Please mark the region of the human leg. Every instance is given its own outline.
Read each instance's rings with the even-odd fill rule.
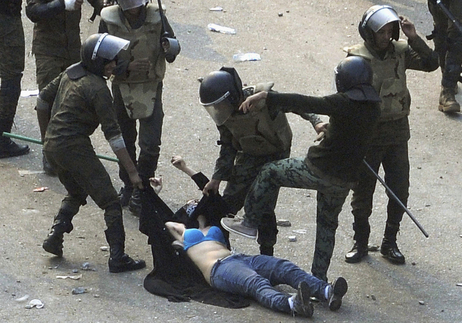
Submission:
[[[278,311],[288,313],[293,313],[289,302],[290,296],[275,289],[271,284],[270,280],[260,275],[248,265],[252,257],[244,255],[237,254],[216,263],[212,269],[211,278],[211,286],[219,290],[244,296],[251,297],[259,302],[263,306]],[[258,256],[261,257],[268,257],[266,256]]]
[[[11,132],[21,90],[20,88],[22,75],[24,68],[24,56],[25,52],[24,35],[21,18],[0,14],[0,36],[2,40],[2,44],[0,44],[0,76],[1,80],[0,89],[0,158],[4,158],[23,155],[29,152],[29,147],[26,145],[18,145],[8,137],[2,136],[2,132]]]
[[[383,166],[385,173],[385,181],[387,185],[395,194],[402,203],[406,206],[409,194],[409,172],[408,145],[406,141],[389,147],[383,161]],[[400,225],[404,212],[404,210],[398,202],[387,193],[389,197],[387,208],[387,218],[384,236],[382,243],[381,250],[382,255],[393,263],[401,264],[405,262],[405,258],[398,248],[396,240]]]
[[[335,235],[338,224],[338,216],[341,211],[344,202],[349,192],[349,189],[335,186],[331,186],[328,190],[324,191],[318,189],[317,195],[316,238],[315,248],[311,271],[314,276],[322,280],[327,281],[327,271],[329,267],[335,244]]]
[[[118,121],[127,151],[134,164],[136,165],[136,139],[138,134],[136,127],[136,120],[130,118],[127,113],[119,87],[115,84],[112,84],[113,102],[113,106],[116,112]],[[124,184],[119,194],[120,200],[122,206],[128,206],[131,197],[133,192],[133,187],[128,174],[123,165],[119,163],[119,177]]]
[[[353,229],[354,231],[354,247],[345,256],[345,261],[351,263],[356,263],[361,261],[368,253],[368,244],[370,232],[370,225],[368,220],[372,212],[373,200],[373,196],[377,181],[375,177],[366,166],[361,164],[358,184],[353,190],[353,194],[351,202],[352,209],[352,213],[354,217]],[[381,164],[383,153],[383,148],[375,146],[371,147],[365,159],[372,169],[377,173]]]
[[[162,82],[157,86],[156,98],[153,113],[148,118],[139,119],[139,141],[140,151],[137,163],[137,169],[140,176],[145,179],[154,177],[158,162],[160,151],[162,129],[164,114],[162,104]],[[129,203],[129,208],[131,212],[138,216],[141,211],[141,199],[139,190],[135,188]]]

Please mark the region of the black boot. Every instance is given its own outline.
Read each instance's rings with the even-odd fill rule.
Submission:
[[[17,105],[20,94],[20,85],[22,74],[20,74],[13,78],[7,79],[2,78],[0,85],[0,158],[5,158],[23,155],[29,153],[29,147],[26,145],[18,145],[9,138],[2,135],[5,132],[11,132],[16,112]]]
[[[124,247],[125,235],[123,227],[123,224],[119,225],[114,225],[109,228],[105,231],[107,241],[110,247],[110,257],[108,263],[110,273],[117,273],[141,269],[146,267],[146,264],[144,260],[134,260],[124,253]]]
[[[43,249],[48,252],[53,254],[61,258],[63,254],[63,237],[64,233],[69,233],[73,230],[73,226],[70,220],[66,220],[61,217],[59,213],[55,218],[53,225],[50,232],[47,237],[44,241],[42,245]]]
[[[405,264],[405,258],[398,248],[396,241],[396,236],[399,229],[399,225],[386,224],[385,232],[380,251],[383,257],[387,258],[391,262],[397,264]]]
[[[130,199],[128,204],[129,208],[129,210],[134,216],[139,217],[141,213],[141,193],[139,189],[138,188],[134,188]]]
[[[354,244],[354,245],[350,251],[345,255],[345,261],[348,263],[357,263],[361,261],[362,259],[368,255],[368,244],[363,242],[358,242],[357,240]]]
[[[365,221],[357,221],[358,222],[353,223],[353,229],[355,233],[354,236],[355,243],[351,250],[345,255],[345,261],[348,263],[357,263],[361,261],[365,257],[368,255],[368,241],[370,233],[370,226],[367,220]]]

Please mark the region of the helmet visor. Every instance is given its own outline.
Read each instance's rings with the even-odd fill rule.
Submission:
[[[142,6],[146,4],[147,0],[118,0],[118,3],[122,10],[123,11],[124,11],[138,7]]]
[[[378,10],[371,15],[367,22],[367,26],[375,33],[377,32],[387,24],[393,22],[398,22],[401,20],[400,19],[396,12],[390,7],[386,6]]]
[[[123,49],[127,49],[130,43],[130,41],[114,36],[105,33],[100,36],[94,48],[92,56],[92,61],[99,57],[104,59],[113,60],[119,52]]]
[[[233,113],[234,109],[233,105],[227,100],[222,100],[219,102],[214,104],[206,105],[204,107],[209,114],[217,125],[220,126],[224,124],[228,119],[231,115]]]

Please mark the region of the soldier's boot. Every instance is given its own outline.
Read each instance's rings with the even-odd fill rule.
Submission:
[[[44,250],[57,256],[58,257],[62,257],[63,253],[63,237],[64,233],[69,233],[73,230],[73,226],[71,222],[72,219],[75,214],[67,213],[61,210],[54,219],[52,227],[48,236],[44,241],[42,245]]]
[[[353,223],[353,229],[355,232],[354,238],[355,242],[352,248],[345,256],[345,261],[348,263],[357,263],[361,261],[361,260],[368,255],[368,241],[370,233],[370,226],[368,222],[361,224],[357,223]]]
[[[13,124],[20,92],[20,84],[21,76],[17,76],[16,78],[5,80],[6,79],[1,79],[0,92],[0,158],[5,158],[23,155],[28,153],[30,150],[27,145],[20,145],[11,140],[9,137],[2,136],[3,132],[11,132]]]
[[[391,262],[397,264],[405,264],[405,257],[400,251],[397,245],[396,239],[397,233],[399,230],[399,225],[393,224],[388,224],[387,222],[384,235],[380,251],[383,257],[387,258]]]
[[[455,96],[456,92],[455,87],[451,87],[451,88],[442,86],[439,101],[439,105],[438,107],[439,111],[446,112],[444,113],[460,112],[460,104],[456,101]]]
[[[141,269],[146,267],[146,264],[144,260],[134,260],[125,253],[125,233],[123,225],[122,212],[120,204],[109,206],[105,211],[105,218],[107,219],[109,213],[120,213],[120,217],[113,217],[110,223],[106,220],[108,227],[105,231],[105,236],[110,248],[110,257],[108,261],[109,271],[112,273],[117,273]]]

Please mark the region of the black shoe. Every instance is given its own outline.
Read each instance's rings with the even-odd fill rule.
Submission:
[[[118,273],[127,271],[131,271],[141,269],[146,267],[146,264],[144,260],[134,260],[126,254],[123,254],[120,258],[116,259],[112,258],[109,259],[108,263],[109,267],[109,271],[112,273]]]
[[[0,158],[6,158],[24,155],[28,153],[29,153],[30,150],[28,145],[19,145],[14,142],[15,141],[9,140],[6,142],[1,144],[0,147]]]
[[[141,213],[141,201],[140,190],[137,188],[136,187],[133,191],[131,198],[130,198],[128,206],[129,206],[129,210],[134,216],[139,217]]]
[[[391,262],[397,264],[404,264],[405,262],[405,258],[398,248],[398,247],[395,241],[391,241],[384,239],[382,243],[380,251],[383,257],[387,259]]]
[[[310,300],[310,292],[308,284],[304,281],[301,281],[298,287],[297,294],[293,298],[293,308],[294,314],[305,317],[312,317],[314,309],[312,304]]]
[[[43,249],[48,252],[57,256],[58,257],[62,257],[63,255],[63,235],[58,235],[54,234],[56,235],[51,235],[46,239],[44,241],[42,245]]]
[[[341,307],[342,303],[342,299],[343,297],[346,293],[348,289],[348,285],[346,281],[343,277],[338,277],[331,286],[330,293],[328,300],[328,304],[329,308],[331,311],[335,311],[339,309]]]
[[[120,202],[122,207],[125,207],[129,205],[129,202],[133,192],[133,187],[129,187],[125,186],[120,189],[119,196]]]
[[[368,255],[368,246],[359,245],[356,241],[353,247],[345,256],[345,261],[348,263],[357,263],[361,261],[364,257]]]

